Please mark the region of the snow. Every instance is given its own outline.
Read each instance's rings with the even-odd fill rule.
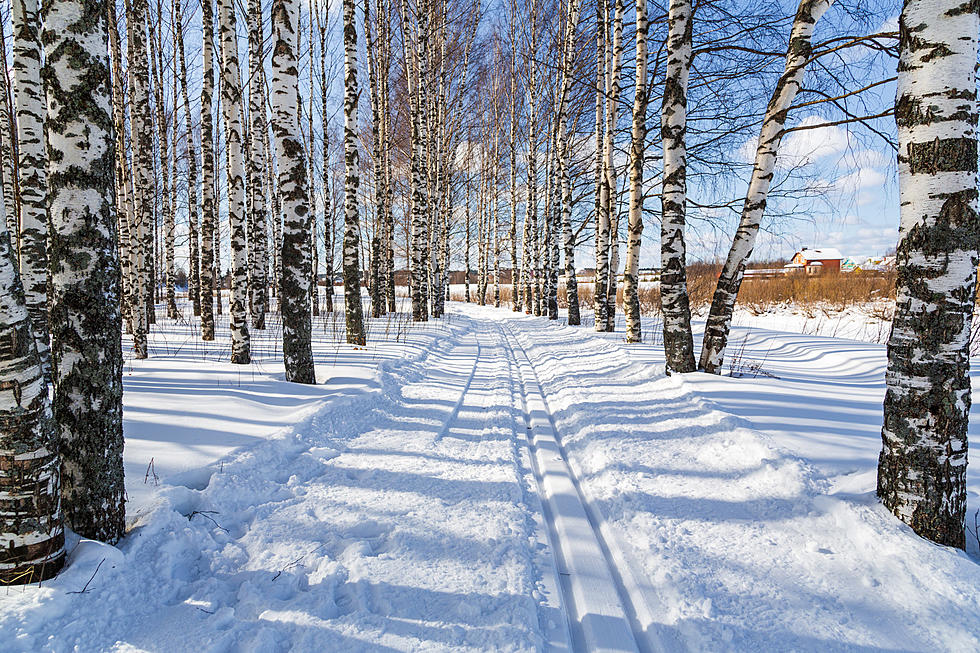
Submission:
[[[804,249],[799,251],[798,253],[805,261],[832,260],[840,260],[844,258],[838,249],[834,248],[819,248],[815,249]]]
[[[284,383],[274,319],[267,333],[253,332],[253,366],[231,366],[227,323],[214,344],[198,341],[195,322],[176,324],[164,318],[151,333],[149,360],[126,362],[126,468],[131,530],[118,547],[74,539],[67,569],[51,583],[0,592],[0,637],[5,651],[560,650],[590,648],[649,651],[844,650],[974,651],[980,649],[980,552],[972,541],[966,554],[923,542],[874,500],[885,356],[881,344],[761,327],[759,321],[732,328],[738,378],[697,374],[666,378],[658,345],[623,345],[621,333],[604,334],[500,310],[450,303],[448,319],[417,326],[400,317],[371,320],[367,348],[343,345],[343,316],[319,318],[314,330],[318,386]],[[980,508],[980,469],[968,473],[970,513]],[[605,609],[624,629],[591,629]]]

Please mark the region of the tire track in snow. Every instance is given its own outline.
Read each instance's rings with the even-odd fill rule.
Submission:
[[[603,520],[590,504],[569,462],[535,370],[526,351],[507,323],[499,327],[509,353],[517,368],[526,432],[552,545],[558,567],[564,604],[575,651],[648,651],[649,643],[637,616],[636,603],[602,529]]]

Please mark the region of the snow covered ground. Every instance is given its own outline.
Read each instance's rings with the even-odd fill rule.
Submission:
[[[731,354],[741,378],[695,375],[665,378],[659,346],[624,346],[621,334],[600,334],[496,309],[451,304],[448,319],[419,326],[400,318],[373,320],[367,348],[342,345],[343,319],[319,318],[315,329],[318,387],[284,383],[275,327],[253,340],[253,366],[230,366],[227,337],[206,346],[197,339],[195,325],[162,320],[153,334],[150,360],[126,363],[126,465],[131,529],[118,547],[75,541],[68,568],[53,583],[0,591],[0,640],[3,651],[578,650],[589,647],[647,651],[980,651],[980,553],[972,540],[968,555],[924,543],[877,505],[873,495],[883,392],[884,347],[876,344],[751,327],[735,327]],[[971,516],[980,506],[980,467],[969,475]]]

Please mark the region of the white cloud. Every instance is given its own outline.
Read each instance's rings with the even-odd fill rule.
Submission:
[[[783,141],[780,148],[780,157],[784,162],[798,165],[816,161],[837,154],[841,154],[847,150],[850,140],[847,131],[839,126],[830,126],[803,130],[790,133]],[[809,126],[818,125],[827,121],[823,117],[815,115],[805,117],[798,126]]]
[[[852,194],[858,191],[869,188],[879,188],[883,187],[886,181],[885,175],[876,168],[866,167],[862,167],[837,179],[835,186],[841,193]]]

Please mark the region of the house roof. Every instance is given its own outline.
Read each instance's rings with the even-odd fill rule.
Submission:
[[[820,260],[840,260],[844,258],[837,248],[819,248],[817,249],[807,249],[799,251],[798,254],[807,261]]]

